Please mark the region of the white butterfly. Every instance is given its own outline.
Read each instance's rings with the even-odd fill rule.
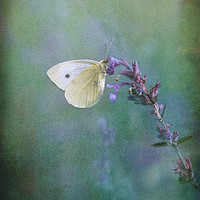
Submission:
[[[103,60],[99,62],[93,60],[83,59],[78,60],[74,60],[60,63],[54,66],[47,71],[47,74],[52,81],[61,89],[65,91],[65,97],[69,104],[71,104],[76,107],[83,108],[90,107],[94,105],[99,101],[100,97],[103,93],[105,85],[105,79],[107,64],[107,59]]]

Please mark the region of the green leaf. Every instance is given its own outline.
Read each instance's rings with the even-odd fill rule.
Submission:
[[[166,108],[167,105],[165,103],[162,114],[161,115],[162,119],[164,116],[164,115]]]
[[[198,138],[195,136],[187,136],[180,138],[177,143],[178,144],[182,143],[194,138]]]
[[[153,144],[150,146],[157,147],[162,147],[170,145],[168,142],[159,142],[154,144]]]

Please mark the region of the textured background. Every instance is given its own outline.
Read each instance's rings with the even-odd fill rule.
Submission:
[[[1,84],[0,93],[0,139],[1,146],[0,159],[1,163],[0,194],[1,199],[18,200],[42,199],[47,200],[85,200],[94,199],[103,200],[107,199],[116,200],[138,200],[142,199],[183,200],[198,199],[199,193],[190,184],[182,185],[178,184],[178,177],[173,171],[176,165],[177,156],[174,150],[170,148],[153,149],[150,145],[159,141],[155,127],[157,122],[154,116],[150,115],[150,108],[137,105],[127,101],[127,88],[123,88],[119,92],[117,101],[113,104],[109,101],[109,93],[111,89],[106,88],[104,95],[95,107],[87,109],[77,109],[67,103],[62,92],[47,78],[46,71],[52,66],[60,62],[75,59],[85,58],[100,60],[104,58],[104,43],[109,44],[113,37],[115,39],[108,55],[118,58],[123,58],[128,62],[137,59],[141,72],[148,75],[147,86],[154,85],[158,79],[163,84],[159,91],[159,103],[167,104],[165,120],[171,123],[172,130],[176,130],[183,136],[189,134],[199,135],[200,111],[200,77],[200,3],[196,0],[122,0],[42,0],[27,1],[23,0],[8,0],[1,1],[0,20],[0,73]],[[200,183],[200,139],[187,142],[181,146],[183,155],[190,155],[197,178]],[[106,83],[114,83],[114,76],[108,76]]]

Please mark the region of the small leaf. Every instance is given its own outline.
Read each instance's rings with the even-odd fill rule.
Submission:
[[[161,115],[162,119],[164,116],[164,115],[166,108],[167,105],[165,103],[162,114]]]
[[[182,143],[194,138],[198,138],[195,136],[187,136],[180,138],[177,143],[178,144]]]
[[[159,142],[154,144],[153,144],[150,146],[157,147],[161,147],[171,145],[167,142]]]

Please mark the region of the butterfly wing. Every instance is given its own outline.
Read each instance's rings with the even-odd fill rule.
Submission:
[[[92,65],[98,65],[99,62],[92,60],[84,59],[80,59],[82,60],[74,60],[60,63],[54,66],[47,71],[47,74],[52,81],[53,82],[61,89],[65,91],[66,88],[69,83],[82,71]]]
[[[65,93],[65,97],[69,103],[76,107],[83,108],[90,107],[97,103],[103,93],[105,84],[105,72],[101,70],[101,67],[97,64],[98,65],[95,64],[87,68],[77,75],[69,84],[66,88]]]

